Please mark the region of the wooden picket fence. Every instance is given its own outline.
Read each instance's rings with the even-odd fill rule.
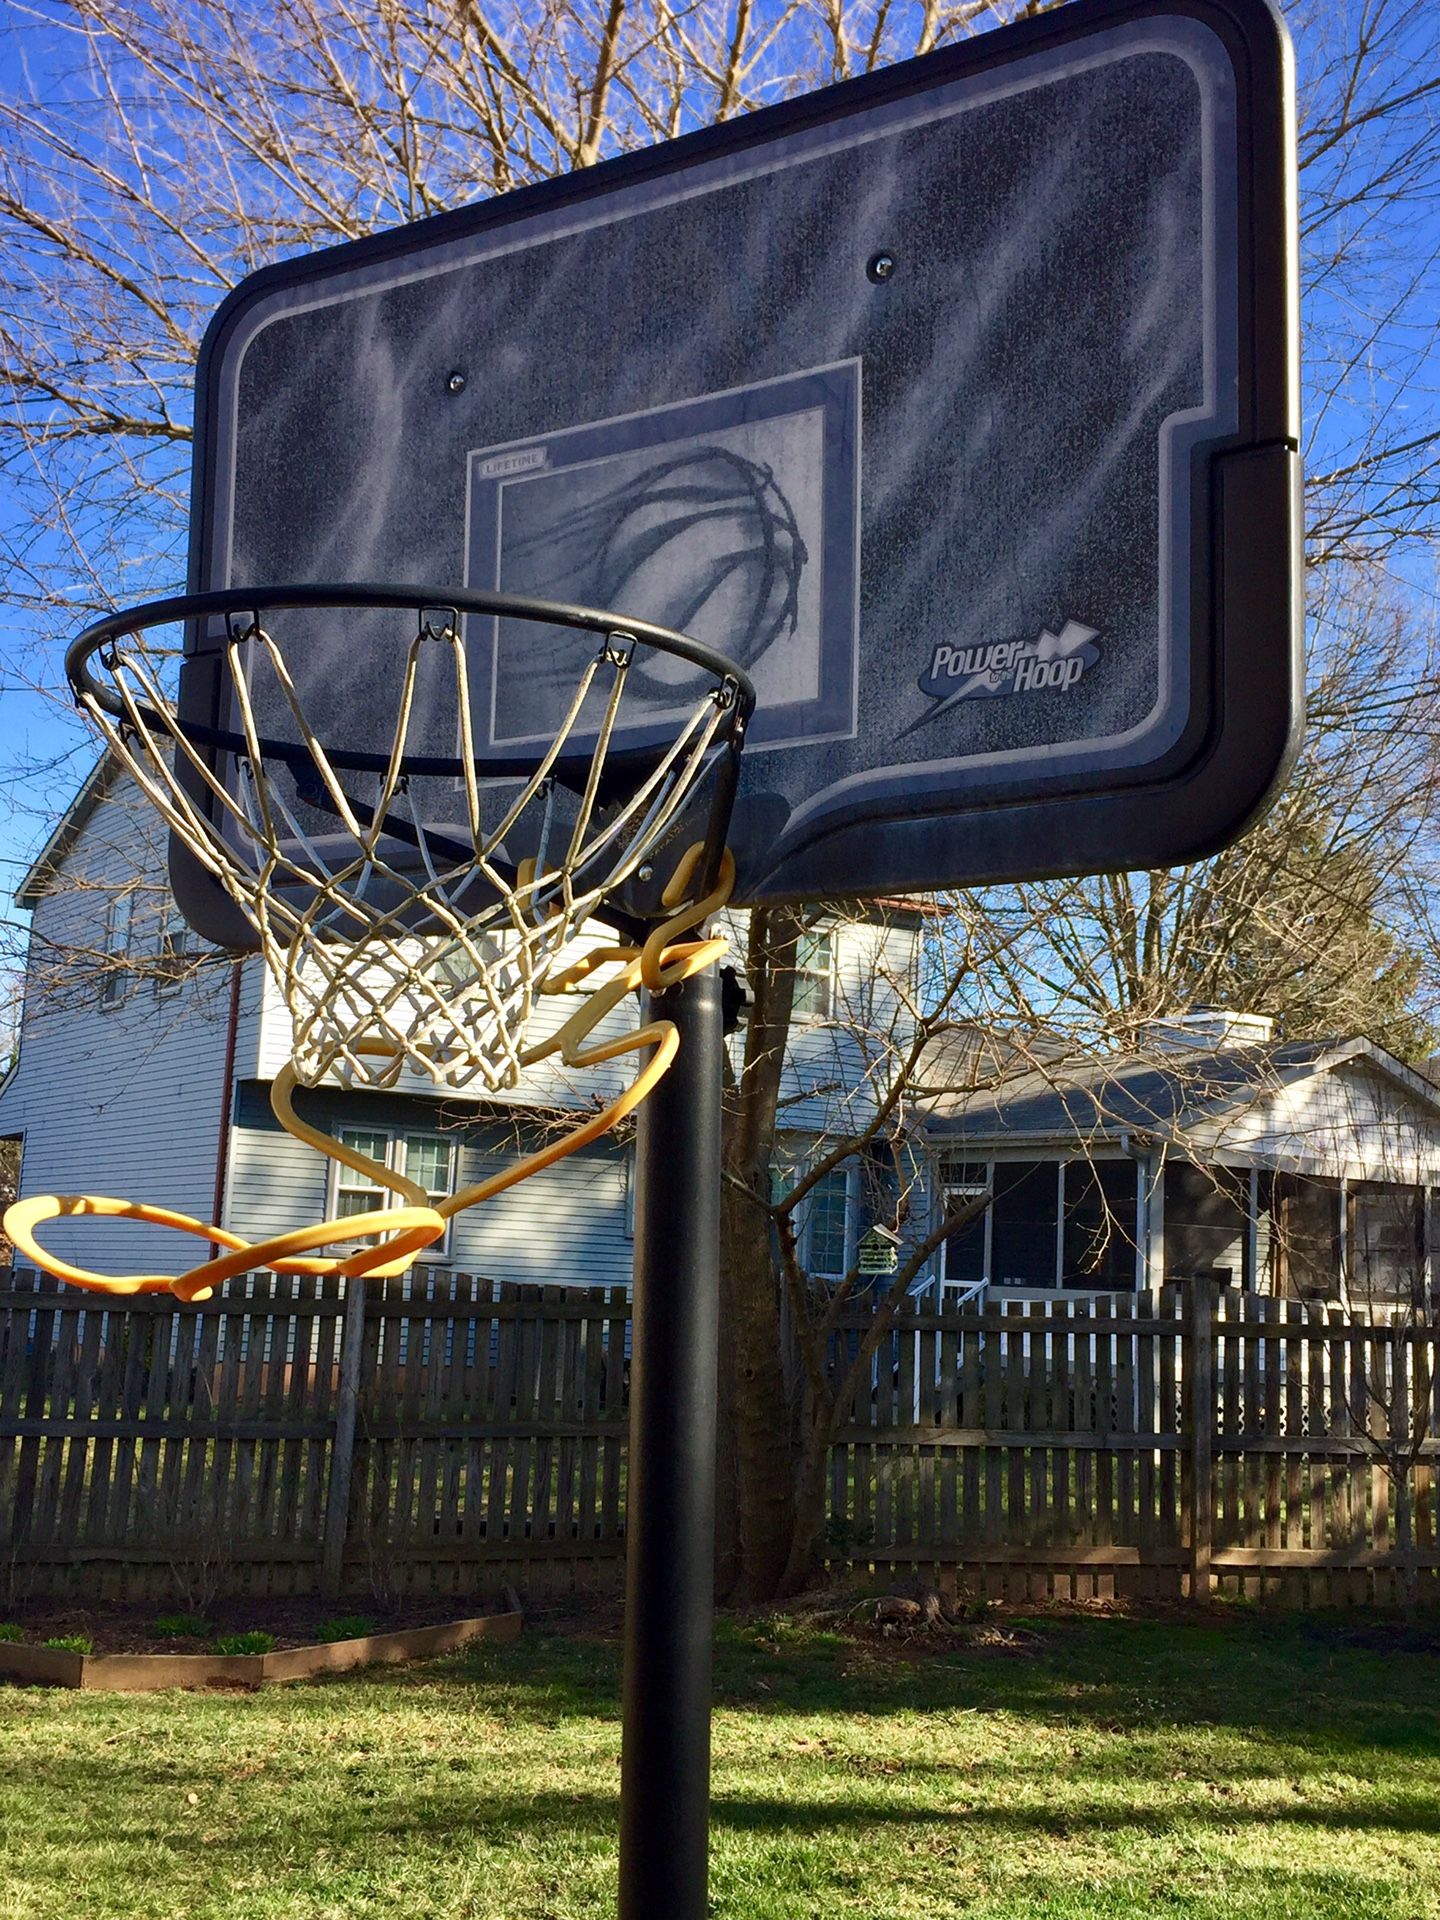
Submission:
[[[1437,1595],[1435,1471],[1440,1448],[1440,1328],[1354,1321],[1341,1311],[1225,1292],[1201,1283],[1154,1293],[1025,1303],[994,1300],[956,1313],[907,1310],[855,1394],[832,1448],[829,1533],[832,1557],[876,1569],[928,1569],[939,1586],[1010,1601],[1264,1597],[1287,1605],[1396,1604]],[[1408,1549],[1396,1534],[1396,1481],[1402,1454],[1415,1514]],[[840,1366],[871,1323],[859,1315],[838,1332],[832,1364]],[[1388,1446],[1388,1435],[1409,1436],[1415,1447]]]
[[[464,1594],[618,1586],[623,1560],[629,1303],[622,1290],[521,1287],[450,1274],[424,1273],[380,1286],[261,1275],[191,1308],[154,1295],[110,1304],[27,1273],[0,1278],[0,1604],[51,1594],[136,1599],[246,1593]],[[908,1303],[845,1407],[831,1456],[828,1548],[833,1570],[906,1577],[1009,1600],[1257,1596],[1296,1606],[1439,1598],[1434,1479],[1440,1432],[1436,1329],[1354,1325],[1339,1313],[1194,1287],[1157,1294],[978,1303],[954,1312]],[[1385,1434],[1415,1432],[1413,1543],[1402,1550],[1395,1452]],[[861,1313],[837,1329],[830,1360],[839,1375],[872,1323]]]
[[[624,1553],[623,1483],[628,1305],[624,1290],[521,1287],[444,1273],[345,1289],[339,1280],[265,1275],[229,1285],[213,1300],[180,1308],[167,1296],[144,1296],[113,1304],[29,1274],[13,1275],[0,1301],[0,1602],[50,1593],[134,1599],[214,1593],[492,1594],[505,1584],[541,1588],[618,1581]]]

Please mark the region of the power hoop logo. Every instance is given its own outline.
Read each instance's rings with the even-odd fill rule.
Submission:
[[[929,666],[917,684],[936,703],[914,726],[924,726],[961,701],[1070,690],[1100,657],[1099,631],[1074,620],[1067,620],[1057,635],[1045,627],[1037,637],[966,646],[942,643],[934,647]]]

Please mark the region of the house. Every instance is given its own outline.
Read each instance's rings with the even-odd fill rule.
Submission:
[[[1193,1013],[1150,1024],[1131,1055],[1078,1058],[1053,1035],[1020,1043],[965,1027],[941,1035],[922,1062],[921,1126],[907,1144],[914,1189],[905,1233],[943,1223],[943,1209],[985,1202],[940,1245],[929,1278],[950,1293],[988,1288],[1013,1294],[1122,1290],[1197,1276],[1290,1298],[1409,1297],[1430,1285],[1440,1181],[1440,1087],[1363,1038],[1276,1044],[1268,1021],[1253,1015]],[[170,900],[162,824],[111,761],[99,762],[19,888],[33,921],[17,1057],[0,1090],[0,1137],[21,1143],[21,1193],[86,1191],[149,1199],[255,1238],[374,1205],[374,1191],[284,1134],[269,1109],[269,1084],[289,1055],[289,1015],[260,963],[199,949]],[[782,1170],[803,1171],[826,1141],[863,1126],[896,1049],[921,945],[917,914],[891,910],[870,919],[820,922],[803,939],[780,1109]],[[384,1094],[324,1084],[297,1102],[305,1116],[442,1194],[497,1170],[616,1091],[631,1070],[623,1060],[608,1072],[575,1077],[549,1066],[502,1095],[459,1099],[414,1076]],[[632,1142],[619,1133],[457,1219],[429,1261],[520,1282],[628,1283],[633,1227]],[[899,1262],[864,1236],[897,1225],[895,1169],[889,1146],[833,1169],[812,1191],[801,1222],[801,1260],[822,1281],[855,1270],[878,1288]],[[135,1222],[91,1220],[52,1222],[44,1242],[64,1258],[105,1271],[179,1272],[204,1252],[196,1243]]]
[[[0,1137],[21,1143],[20,1193],[85,1191],[157,1202],[254,1239],[375,1205],[374,1191],[285,1134],[269,1110],[269,1083],[289,1056],[289,1014],[257,957],[237,963],[196,943],[170,899],[162,823],[112,760],[100,760],[26,876],[16,898],[33,916],[17,1056],[0,1090]],[[482,1099],[456,1097],[413,1075],[385,1094],[323,1085],[296,1100],[300,1114],[440,1194],[485,1178],[618,1091],[633,1071],[633,1060],[579,1077],[552,1066],[530,1072],[517,1089]],[[426,1262],[523,1282],[625,1284],[630,1276],[633,1213],[632,1140],[618,1133],[457,1219]],[[914,943],[903,925],[840,921],[815,927],[802,941],[794,1030],[782,1088],[783,1155],[800,1168],[832,1126],[853,1124],[870,1098],[866,1033],[895,1014],[888,972],[909,966]],[[102,1272],[180,1272],[205,1254],[203,1244],[138,1222],[92,1219],[49,1223],[43,1242],[60,1257]],[[803,1255],[819,1274],[844,1273],[869,1222],[859,1171],[844,1166],[828,1174],[811,1196],[803,1226]],[[559,1024],[560,1006],[542,1005],[535,1022]],[[616,1027],[635,1018],[633,1002],[611,1017]]]
[[[1440,1087],[1364,1037],[1276,1044],[1270,1022],[1257,1016],[1205,1011],[1149,1023],[1134,1054],[1078,1060],[1052,1048],[1015,1052],[990,1087],[928,1096],[926,1124],[941,1191],[954,1203],[989,1191],[991,1206],[944,1243],[937,1277],[947,1289],[982,1284],[1021,1297],[1062,1290],[1124,1290],[1199,1277],[1288,1299],[1345,1299],[1356,1305],[1429,1297],[1437,1251],[1436,1189],[1440,1186]]]

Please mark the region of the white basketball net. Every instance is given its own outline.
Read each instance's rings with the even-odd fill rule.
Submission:
[[[83,709],[170,827],[249,921],[292,1018],[295,1077],[310,1086],[332,1073],[354,1086],[388,1088],[408,1068],[449,1089],[512,1087],[525,1063],[525,1035],[538,996],[565,971],[564,954],[614,891],[652,860],[673,868],[678,854],[668,844],[727,713],[732,691],[718,684],[685,701],[671,743],[647,763],[623,799],[601,798],[635,644],[621,632],[596,641],[553,742],[526,778],[509,780],[498,803],[474,754],[466,653],[454,618],[424,610],[406,656],[386,769],[360,783],[336,770],[312,728],[279,644],[257,619],[230,625],[224,652],[235,692],[236,728],[248,745],[232,789],[189,738],[166,691],[177,653],[141,631],[107,646],[96,659],[120,696],[123,720],[82,694]],[[402,769],[415,719],[417,678],[425,649],[439,650],[452,676],[464,828],[428,826]],[[277,689],[309,757],[307,803],[296,803],[263,748],[255,674],[263,661],[272,705]],[[504,845],[522,831],[537,852],[512,863]],[[553,770],[566,757],[566,792],[559,794]],[[573,769],[583,753],[589,768],[578,780]]]

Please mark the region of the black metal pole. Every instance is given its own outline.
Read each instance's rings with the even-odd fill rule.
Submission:
[[[704,1920],[707,1899],[721,1150],[722,1023],[720,982],[712,970],[653,997],[647,1012],[673,1020],[680,1033],[679,1057],[639,1113],[636,1159],[637,1175],[627,1498],[627,1560],[619,1920]]]

